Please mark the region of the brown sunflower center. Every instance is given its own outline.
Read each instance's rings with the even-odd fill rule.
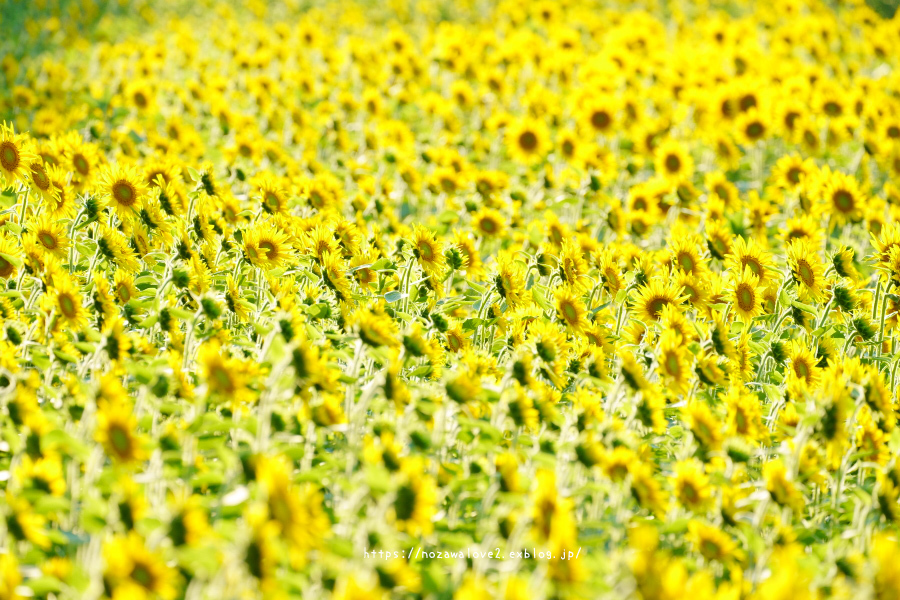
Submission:
[[[125,455],[129,454],[131,447],[131,439],[127,431],[125,431],[121,426],[115,425],[110,428],[109,435],[110,442],[115,451],[120,455]]]
[[[741,258],[742,266],[750,268],[751,272],[759,278],[762,274],[762,267],[760,263],[752,257],[746,256]]]
[[[591,124],[595,129],[602,130],[608,127],[611,122],[611,116],[606,112],[601,110],[593,112],[591,116]]]
[[[11,141],[5,141],[0,146],[0,164],[4,170],[9,172],[13,171],[18,167],[21,160],[18,149]]]
[[[669,154],[665,160],[665,166],[667,170],[671,173],[677,173],[681,168],[681,159],[677,155],[673,154]]]
[[[41,232],[38,234],[38,238],[44,247],[50,250],[57,248],[58,244],[57,240],[53,235],[48,232]]]
[[[51,187],[51,183],[43,166],[41,165],[34,165],[31,167],[32,175],[31,177],[34,184],[42,191],[46,191]]]
[[[4,258],[0,256],[0,277],[7,278],[11,275],[14,270],[14,266],[8,261]]]
[[[839,190],[834,193],[832,198],[834,205],[841,213],[846,213],[852,212],[855,207],[854,199],[851,193],[845,190]]]
[[[61,293],[58,298],[58,305],[61,312],[67,319],[74,319],[77,315],[77,306],[73,297],[67,293]]]
[[[83,176],[88,175],[90,168],[89,162],[87,160],[82,154],[77,154],[73,156],[73,165],[78,172]]]
[[[810,265],[804,260],[798,261],[797,269],[797,273],[802,282],[808,287],[812,287],[815,283],[815,279],[813,271]]]
[[[525,131],[519,135],[518,142],[521,149],[528,152],[534,151],[538,145],[538,139],[536,133],[529,131]]]
[[[137,197],[136,189],[130,182],[123,180],[118,180],[112,186],[112,194],[117,203],[126,207],[130,207],[135,204]]]
[[[754,308],[756,299],[754,290],[749,285],[743,284],[738,287],[736,295],[739,307],[742,311],[749,312]]]
[[[273,259],[277,254],[277,250],[272,242],[268,241],[263,241],[259,243],[259,248],[264,251],[265,254],[268,259]]]
[[[695,265],[693,257],[689,254],[685,252],[679,254],[678,259],[678,263],[684,271],[692,273]]]
[[[420,242],[418,246],[418,250],[421,257],[424,261],[430,261],[434,260],[435,254],[434,250],[431,245],[426,242]]]

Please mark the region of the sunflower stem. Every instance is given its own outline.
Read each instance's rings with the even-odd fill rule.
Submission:
[[[814,329],[818,329],[822,327],[831,309],[834,300],[834,296],[827,302],[825,308]],[[776,331],[778,329],[776,325]]]
[[[893,281],[890,281],[886,287],[884,292],[884,296],[882,302],[878,341],[879,345],[883,344],[884,338],[884,328],[885,324],[886,308],[889,297],[889,292],[893,286]]]

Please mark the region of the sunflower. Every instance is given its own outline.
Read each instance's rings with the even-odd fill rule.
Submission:
[[[764,312],[761,301],[761,290],[759,287],[759,278],[755,276],[749,268],[745,268],[743,272],[734,279],[730,292],[730,298],[733,307],[741,320],[748,324],[754,317],[758,316]]]
[[[226,281],[225,302],[228,309],[241,321],[246,321],[249,317],[253,307],[248,301],[244,299],[241,293],[241,289],[235,281],[233,276],[229,274]]]
[[[820,369],[817,365],[818,361],[811,350],[800,342],[795,340],[791,342],[790,348],[788,354],[790,360],[789,377],[801,380],[810,388],[814,388],[820,377]]]
[[[783,189],[791,191],[798,191],[801,187],[805,178],[815,169],[815,164],[810,158],[804,159],[795,154],[783,156],[777,160],[772,170],[772,178],[777,186]]]
[[[248,386],[249,373],[247,368],[242,361],[228,355],[218,340],[213,339],[205,343],[198,351],[197,360],[200,364],[203,378],[207,385],[207,393],[212,398],[239,404],[244,401],[249,400],[252,396]]]
[[[711,487],[709,478],[704,471],[703,464],[697,460],[683,460],[676,464],[674,470],[674,481],[673,485],[675,496],[684,507],[694,512],[704,512],[711,499]]]
[[[726,209],[730,211],[737,209],[739,205],[739,192],[736,186],[730,181],[722,171],[715,171],[705,176],[704,181],[711,198],[718,198],[723,204]]]
[[[510,309],[530,304],[530,298],[526,296],[525,273],[525,266],[516,259],[515,255],[507,251],[501,251],[497,256],[495,273],[492,279],[495,290],[506,302]]]
[[[850,222],[856,223],[861,220],[866,200],[857,179],[851,175],[836,172],[832,172],[822,187],[821,191],[829,211],[836,223],[841,225]]]
[[[741,114],[736,121],[735,126],[738,139],[747,145],[751,145],[765,139],[771,128],[768,118],[756,108],[753,108]]]
[[[104,400],[98,403],[95,434],[96,441],[102,445],[107,455],[119,463],[126,464],[144,461],[147,456],[144,446],[145,440],[143,436],[137,433],[137,419],[129,402],[109,402]]]
[[[681,271],[696,277],[702,277],[706,270],[706,266],[700,254],[700,241],[696,236],[684,233],[676,236],[674,240],[668,246],[669,255],[676,270]]]
[[[667,305],[681,305],[686,298],[682,294],[682,289],[671,279],[665,281],[661,278],[656,278],[639,288],[634,304],[634,309],[640,319],[646,322],[652,322],[658,319],[663,308]]]
[[[115,590],[115,597],[132,598],[159,598],[163,600],[172,600],[177,597],[179,584],[177,571],[169,565],[160,553],[149,550],[141,536],[136,531],[131,531],[126,536],[120,535],[108,540],[103,547],[103,555],[106,562],[106,567],[103,577],[104,582],[107,587]]]
[[[266,173],[254,179],[253,184],[257,189],[262,207],[268,214],[286,214],[288,207],[288,196],[285,183],[269,173]]]
[[[15,276],[19,265],[21,265],[20,251],[20,247],[10,239],[0,233],[0,277],[6,279],[10,279]]]
[[[766,251],[752,238],[747,240],[738,236],[734,241],[730,253],[726,256],[725,266],[734,278],[738,276],[747,268],[759,279],[758,285],[762,287],[766,286],[772,276],[768,270],[774,266],[770,254]]]
[[[660,339],[657,354],[658,372],[668,389],[676,393],[683,393],[687,390],[694,375],[691,365],[692,357],[683,341],[683,337],[672,329],[664,331]]]
[[[610,96],[605,96],[595,97],[588,100],[582,108],[582,119],[586,126],[586,129],[602,135],[607,135],[615,129],[618,107],[614,97]]]
[[[339,256],[326,253],[321,259],[322,279],[326,286],[333,291],[339,302],[349,302],[351,299],[351,293],[350,280],[347,276],[345,261]]]
[[[67,235],[65,227],[57,220],[52,217],[46,212],[28,225],[28,235],[37,243],[39,247],[49,254],[56,257],[61,260],[66,258],[70,242]]]
[[[22,134],[16,134],[12,125],[3,122],[0,126],[0,177],[7,186],[12,187],[15,182],[28,183],[32,172],[30,166],[35,163],[41,164],[40,157],[32,151],[28,138]]]
[[[99,189],[108,206],[112,207],[122,220],[129,220],[137,216],[147,191],[146,185],[139,169],[134,166],[120,163],[105,168],[100,176]]]
[[[530,164],[542,159],[550,147],[549,137],[549,130],[544,122],[530,118],[524,118],[513,122],[507,127],[506,136],[506,144],[509,154],[512,159],[526,164]]]
[[[504,234],[507,219],[497,210],[487,208],[483,208],[472,215],[472,224],[475,231],[483,237],[488,238],[501,238]]]
[[[61,324],[64,324],[66,328],[79,333],[87,323],[87,312],[83,304],[83,298],[73,282],[67,277],[63,276],[54,280],[54,286],[42,300],[47,306],[48,311],[55,311]]]
[[[70,218],[75,215],[75,192],[71,185],[69,174],[61,168],[57,166],[50,166],[46,168],[47,177],[54,189],[54,193],[43,198],[44,200],[45,209],[50,217],[57,220]]]
[[[823,265],[812,245],[806,240],[795,240],[788,246],[787,259],[794,280],[798,286],[800,300],[811,300],[817,302],[824,296],[825,283]]]
[[[731,562],[741,554],[734,539],[722,530],[711,525],[697,521],[690,521],[688,525],[688,533],[687,537],[696,551],[709,561]]]
[[[669,182],[677,184],[690,179],[693,173],[694,167],[693,159],[681,143],[673,139],[667,139],[658,146],[654,153],[654,161],[656,173],[663,176]]]
[[[37,160],[33,160],[28,163],[30,183],[31,190],[36,193],[42,203],[55,203],[58,192],[49,176],[47,166],[39,156]]]
[[[140,262],[135,252],[130,246],[122,234],[106,225],[102,225],[97,228],[96,240],[97,246],[97,251],[101,257],[105,258],[110,264],[130,272],[137,272],[140,268]]]
[[[590,280],[588,276],[589,267],[584,258],[584,252],[580,244],[572,238],[568,238],[564,242],[561,249],[558,261],[558,274],[564,285],[568,286],[575,292],[583,292],[590,288]]]
[[[245,230],[242,235],[242,246],[244,257],[254,266],[264,269],[272,269],[288,263],[293,257],[293,251],[290,246],[288,236],[268,222],[256,224]]]
[[[578,333],[587,325],[587,310],[582,300],[571,288],[565,287],[561,287],[554,292],[556,313],[558,320],[566,325],[569,330]]]
[[[350,320],[356,327],[360,340],[364,343],[375,348],[383,346],[393,347],[399,345],[399,330],[396,322],[384,313],[378,310],[362,309],[353,314]]]
[[[442,276],[446,269],[447,261],[444,255],[444,244],[436,238],[435,234],[430,231],[421,225],[417,225],[413,227],[412,238],[413,253],[423,271],[427,275],[431,275]]]

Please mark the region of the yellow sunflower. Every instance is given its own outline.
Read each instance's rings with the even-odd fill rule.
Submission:
[[[31,150],[31,145],[28,138],[23,134],[16,134],[12,125],[3,122],[0,126],[0,177],[7,186],[12,186],[15,182],[28,183],[31,175],[31,164],[41,162],[40,157]]]
[[[108,206],[114,209],[119,217],[123,220],[129,220],[138,216],[138,212],[141,208],[144,197],[147,192],[147,187],[139,169],[132,165],[119,164],[105,168],[100,177],[99,189]]]

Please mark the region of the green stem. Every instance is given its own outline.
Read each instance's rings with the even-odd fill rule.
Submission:
[[[884,296],[882,303],[881,312],[878,340],[879,344],[883,344],[884,338],[884,329],[885,323],[886,307],[889,297],[889,292],[893,286],[893,281],[890,281],[885,289]]]

